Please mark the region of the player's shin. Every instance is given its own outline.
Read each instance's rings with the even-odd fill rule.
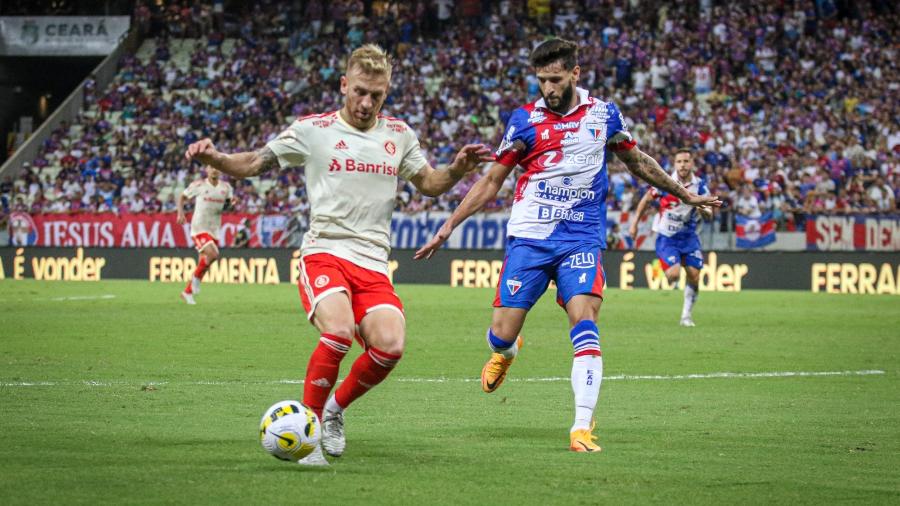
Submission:
[[[684,290],[684,300],[681,318],[683,319],[692,317],[692,309],[697,299],[699,290],[697,286],[686,282]]]
[[[571,379],[575,404],[575,419],[571,431],[591,429],[594,411],[599,395],[602,378],[603,368],[598,329],[595,323],[590,320],[582,320],[571,329],[570,336],[574,350],[574,355]]]
[[[304,382],[303,403],[310,408],[321,418],[323,408],[333,387],[336,383],[339,373],[340,363],[350,348],[352,341],[332,334],[323,334],[320,338],[318,345],[310,357]]]
[[[336,391],[326,408],[330,411],[341,411],[346,408],[355,400],[363,395],[369,390],[383,381],[398,363],[402,355],[388,353],[370,346],[353,364],[350,372]]]
[[[515,358],[518,351],[517,338],[513,337],[512,341],[507,341],[495,334],[490,327],[487,332],[486,337],[489,346],[493,352],[501,354],[504,358],[509,359]]]

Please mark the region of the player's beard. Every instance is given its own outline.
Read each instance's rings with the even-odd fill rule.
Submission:
[[[562,92],[561,99],[555,107],[550,104],[550,102],[544,94],[542,90],[540,90],[541,95],[550,110],[559,114],[565,114],[568,110],[573,98],[575,91],[574,83],[572,83]]]

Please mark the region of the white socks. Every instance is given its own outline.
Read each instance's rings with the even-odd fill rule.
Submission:
[[[684,300],[682,313],[681,318],[690,318],[692,314],[692,310],[693,306],[696,301],[698,296],[698,292],[697,287],[689,284],[685,284],[684,293]]]
[[[599,395],[603,371],[602,356],[592,355],[583,355],[574,357],[571,377],[571,381],[574,394],[575,406],[575,420],[571,430],[590,429],[592,424],[593,414]]]
[[[334,395],[331,395],[326,402],[324,409],[325,411],[341,413],[343,412],[343,408],[336,402]]]

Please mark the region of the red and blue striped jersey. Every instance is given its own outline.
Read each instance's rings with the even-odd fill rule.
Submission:
[[[628,131],[624,118],[615,104],[590,97],[587,91],[577,87],[578,105],[566,114],[559,114],[550,110],[542,99],[519,108],[510,117],[503,140],[495,155],[498,163],[508,166],[520,165],[524,170],[516,184],[514,200],[507,230],[508,236],[538,239],[599,242],[605,248],[606,228],[606,200],[608,189],[607,154],[611,151],[624,151],[634,148],[636,143]],[[519,149],[511,149],[519,141]]]

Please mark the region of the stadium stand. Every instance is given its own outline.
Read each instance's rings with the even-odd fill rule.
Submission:
[[[537,85],[527,66],[527,52],[547,34],[561,35],[581,42],[582,87],[619,104],[642,148],[668,167],[671,151],[682,145],[696,148],[699,175],[733,207],[772,210],[781,230],[801,230],[806,213],[893,213],[900,198],[900,111],[898,107],[898,22],[896,8],[877,2],[859,2],[839,13],[832,2],[797,1],[742,3],[591,0],[550,2],[550,12],[530,9],[531,1],[371,2],[368,13],[360,0],[313,1],[285,7],[274,1],[252,2],[237,12],[224,12],[221,1],[172,3],[162,11],[151,2],[138,2],[132,24],[148,36],[137,52],[122,59],[119,73],[105,90],[88,80],[82,114],[73,122],[61,125],[45,142],[40,155],[0,183],[3,213],[171,212],[177,195],[199,172],[181,157],[187,144],[209,135],[223,151],[257,149],[299,115],[340,107],[339,80],[348,51],[366,41],[378,41],[395,55],[395,73],[385,113],[405,119],[417,132],[432,165],[444,165],[463,142],[495,144],[513,108],[538,96]],[[302,167],[236,184],[239,213],[302,213],[308,208]],[[420,196],[401,181],[398,211],[453,210],[478,176],[473,176],[436,200]],[[632,211],[645,190],[617,163],[611,163],[610,209]],[[513,179],[486,211],[506,209],[512,196]],[[723,231],[731,226],[728,207],[718,216]]]

